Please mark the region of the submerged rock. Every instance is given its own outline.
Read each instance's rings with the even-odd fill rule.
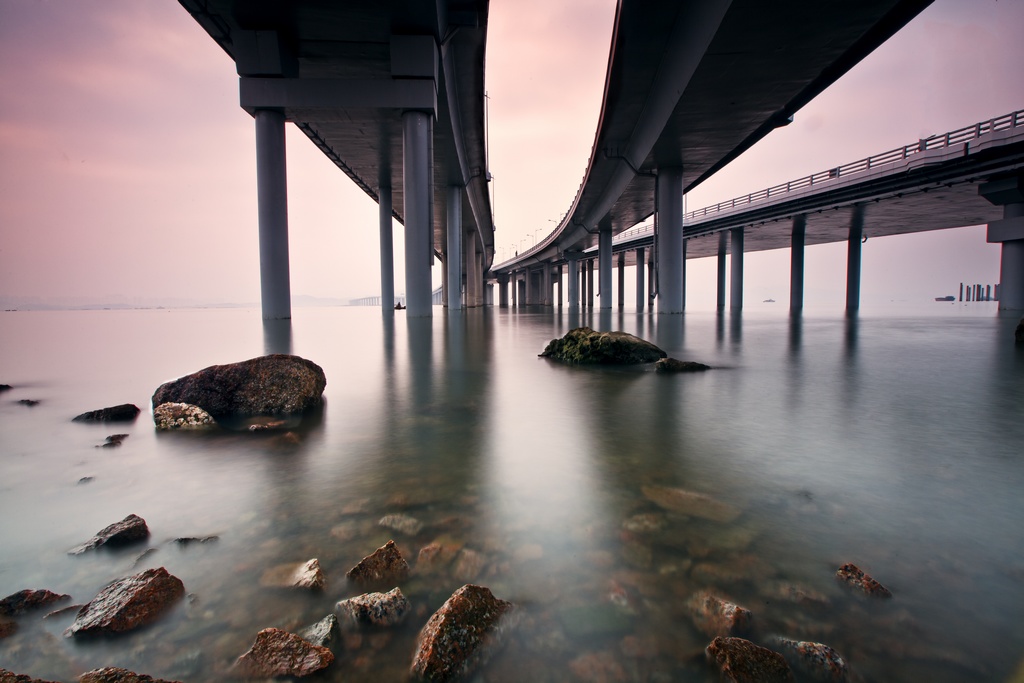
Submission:
[[[145,520],[134,514],[130,514],[124,519],[108,526],[103,529],[87,542],[70,550],[69,554],[80,554],[92,549],[106,545],[114,546],[123,545],[143,540],[149,537],[150,533]]]
[[[359,583],[385,582],[397,582],[405,579],[409,573],[409,565],[402,556],[393,540],[389,540],[385,545],[379,548],[370,555],[364,558],[347,572],[346,576],[349,580]]]
[[[772,644],[779,649],[791,667],[801,674],[801,677],[821,683],[846,683],[849,679],[849,669],[843,658],[832,648],[821,643],[793,640],[781,637],[772,639]]]
[[[655,363],[655,368],[658,372],[669,373],[696,372],[710,370],[711,366],[692,361],[682,361],[672,358],[662,358]]]
[[[73,624],[65,631],[65,635],[77,636],[122,633],[153,622],[184,596],[184,586],[180,579],[168,573],[164,567],[147,570],[136,575],[114,581],[101,590],[94,599],[80,610]]]
[[[717,500],[707,495],[683,489],[663,486],[650,485],[641,487],[644,497],[664,509],[686,515],[710,520],[723,523],[731,522],[739,516],[740,510],[734,506]]]
[[[310,361],[294,355],[274,354],[231,364],[211,366],[160,386],[151,398],[154,407],[167,403],[183,403],[199,406],[214,418],[227,417],[248,417],[300,413],[321,405],[326,378],[321,367]]]
[[[694,624],[704,634],[712,637],[740,635],[750,631],[752,623],[752,612],[736,604],[705,591],[700,591],[692,596],[686,604]]]
[[[5,597],[0,603],[0,616],[18,616],[34,609],[50,605],[54,603],[70,599],[70,595],[54,593],[46,589],[34,590],[26,589]]]
[[[42,401],[34,399],[21,399],[16,402],[17,404],[22,405],[29,407],[33,407],[37,405]]]
[[[416,519],[407,515],[399,514],[389,514],[381,518],[378,522],[379,526],[390,529],[409,536],[416,536],[423,528],[423,523]]]
[[[0,384],[0,392],[11,390],[13,388],[11,385],[7,384]]]
[[[334,655],[328,648],[312,644],[299,636],[277,628],[268,628],[259,632],[251,648],[237,659],[233,667],[234,671],[244,676],[258,678],[285,676],[303,677],[325,668],[334,661]]]
[[[18,625],[16,621],[4,618],[0,618],[0,640],[11,636],[18,631]],[[0,683],[2,683],[2,679],[0,679]]]
[[[106,437],[103,444],[97,447],[110,448],[120,447],[124,441],[131,435],[127,434],[114,434]]]
[[[572,364],[603,364],[628,365],[654,362],[667,356],[663,350],[651,343],[624,332],[598,332],[588,327],[581,327],[569,331],[563,338],[551,340],[540,356]]]
[[[1015,339],[1016,343],[1024,343],[1024,317],[1019,322],[1015,330]]]
[[[199,430],[216,428],[217,424],[211,415],[198,406],[179,402],[167,402],[156,406],[153,411],[154,421],[157,429],[165,431],[174,430]]]
[[[466,678],[489,660],[502,645],[506,632],[512,625],[511,617],[514,610],[512,603],[496,598],[487,587],[468,584],[458,589],[432,616],[420,632],[410,672],[415,680],[450,681]]]
[[[858,589],[867,595],[874,597],[885,598],[891,598],[892,594],[889,590],[872,577],[864,572],[858,567],[850,562],[840,567],[837,571],[836,576],[839,581],[853,588]]]
[[[718,669],[721,681],[728,683],[793,683],[795,679],[791,670],[782,655],[743,639],[732,637],[717,637],[705,648],[708,661]]]
[[[340,601],[336,605],[335,610],[340,617],[344,628],[351,629],[365,625],[388,627],[401,623],[405,618],[409,610],[409,602],[398,587],[386,593],[368,593]]]
[[[145,674],[139,674],[126,669],[115,667],[107,667],[86,672],[79,677],[79,683],[181,683],[176,681],[170,681],[163,679],[157,679]]]
[[[107,422],[130,421],[135,420],[141,410],[133,404],[121,404],[119,405],[86,412],[75,417],[72,421],[95,422]]]
[[[298,633],[299,637],[314,645],[330,648],[337,641],[339,634],[339,623],[337,617],[333,614],[329,614],[318,622],[302,630]]]
[[[260,584],[265,587],[299,588],[314,590],[323,590],[325,583],[325,578],[317,559],[314,558],[302,563],[290,563],[277,566],[267,570],[260,579]]]

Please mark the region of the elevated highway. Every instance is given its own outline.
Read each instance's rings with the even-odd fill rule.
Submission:
[[[494,252],[484,128],[484,63],[488,0],[393,1],[361,0],[179,0],[181,4],[232,59],[240,78],[240,105],[255,118],[256,134],[262,300],[264,318],[290,318],[284,125],[292,121],[334,164],[380,205],[382,301],[394,300],[391,219],[405,225],[408,310],[410,315],[431,315],[431,264],[436,256],[446,262],[446,281],[453,280],[452,292],[459,293],[465,278],[468,305],[483,303],[483,273],[490,267]]]
[[[617,8],[599,123],[584,179],[560,226],[533,249],[492,268],[492,276],[503,284],[510,273],[533,263],[568,262],[572,274],[580,253],[602,242],[607,247],[599,270],[602,285],[611,288],[611,238],[658,212],[662,247],[657,256],[664,286],[659,288],[658,311],[682,311],[682,196],[775,129],[788,124],[794,114],[927,7],[931,0],[869,0],[864,2],[832,4],[803,0],[792,0],[781,5],[749,0],[694,2],[621,0]],[[570,276],[570,301],[576,280]]]

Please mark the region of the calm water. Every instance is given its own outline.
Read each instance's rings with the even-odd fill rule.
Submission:
[[[74,616],[21,619],[19,633],[0,642],[0,667],[67,682],[89,667],[116,665],[188,683],[218,680],[263,627],[301,628],[329,614],[335,601],[362,592],[345,584],[344,572],[391,537],[413,565],[420,548],[435,540],[477,559],[402,583],[415,612],[401,628],[350,638],[319,681],[404,680],[418,629],[453,590],[471,578],[521,606],[524,621],[479,681],[713,681],[699,656],[709,639],[694,629],[683,603],[697,590],[710,588],[753,610],[758,641],[776,634],[824,642],[836,648],[865,681],[1003,681],[1017,668],[1024,648],[1024,350],[1013,345],[1014,317],[998,318],[993,308],[939,306],[916,314],[845,319],[808,316],[795,325],[775,311],[735,318],[699,313],[669,319],[616,313],[602,322],[550,311],[471,311],[461,316],[383,323],[377,309],[297,309],[291,327],[265,329],[253,309],[0,313],[0,382],[16,386],[0,397],[0,597],[25,588],[49,588],[85,603],[112,579],[159,565],[182,579],[192,598],[152,627],[117,639],[78,643],[60,636]],[[328,379],[325,411],[289,436],[262,433],[156,434],[148,401],[158,384],[201,367],[288,349],[323,366]],[[709,373],[666,377],[650,371],[564,367],[536,357],[545,343],[581,322],[629,331],[656,342],[675,357],[714,365]],[[738,507],[741,515],[728,525],[664,512],[641,493],[647,485],[684,487]],[[131,512],[146,518],[153,535],[147,545],[70,557],[65,551]],[[259,586],[267,567],[319,557],[329,585],[320,596]],[[843,562],[857,563],[894,592],[892,601],[867,600],[837,586],[832,574]],[[71,423],[77,413],[125,402],[144,408],[132,426]],[[376,522],[390,512],[411,515],[425,525],[415,537],[383,529]],[[795,583],[818,597],[809,605],[780,598],[781,582]],[[170,539],[213,534],[218,542],[181,548]],[[96,448],[109,433],[131,434],[119,449]]]

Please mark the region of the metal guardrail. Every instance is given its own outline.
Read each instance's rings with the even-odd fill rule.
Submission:
[[[1010,129],[1024,125],[1024,110],[1018,110],[1008,114],[984,121],[940,135],[931,136],[908,145],[833,168],[710,206],[695,210],[684,214],[684,220],[702,217],[750,204],[787,193],[865,172],[874,168],[906,159],[923,152],[962,144],[988,133]]]

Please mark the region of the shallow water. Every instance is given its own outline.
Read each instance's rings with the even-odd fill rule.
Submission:
[[[713,681],[700,656],[709,639],[695,629],[683,603],[698,590],[709,588],[753,610],[756,641],[778,635],[826,642],[866,681],[995,681],[1007,679],[1024,651],[1024,450],[1024,350],[1012,344],[1014,318],[997,316],[993,309],[955,307],[850,320],[809,315],[796,324],[777,314],[748,312],[741,318],[699,312],[664,318],[629,313],[582,319],[552,309],[482,310],[384,324],[376,308],[297,308],[292,326],[265,328],[253,309],[0,313],[0,381],[16,387],[0,395],[0,597],[25,588],[49,588],[84,604],[112,579],[159,565],[182,579],[191,598],[153,626],[115,639],[77,642],[60,635],[74,616],[21,618],[19,634],[0,641],[0,668],[68,682],[83,670],[109,664],[188,682],[216,681],[265,626],[299,629],[328,614],[337,600],[363,592],[346,584],[344,573],[391,537],[411,564],[430,541],[473,552],[434,574],[418,572],[400,586],[413,604],[413,615],[399,628],[350,637],[318,681],[405,680],[418,629],[455,588],[471,580],[518,604],[523,621],[478,680]],[[287,350],[321,364],[328,378],[325,409],[286,437],[280,433],[156,434],[148,400],[159,383],[206,366]],[[658,344],[675,357],[715,366],[704,374],[660,376],[649,369],[568,368],[536,357],[548,340],[581,323],[633,332]],[[643,495],[654,486],[680,487],[708,495],[740,511],[726,523],[665,511]],[[153,536],[140,546],[69,557],[65,551],[131,512],[146,518]],[[271,566],[318,557],[328,579],[322,595],[260,587],[260,576]],[[855,562],[893,591],[892,601],[869,600],[837,586],[833,573],[843,562]],[[135,424],[94,426],[69,421],[75,414],[125,401],[144,408]],[[376,522],[392,512],[412,516],[424,524],[414,537],[382,528]],[[792,581],[818,597],[809,605],[780,598],[779,583]],[[179,547],[175,537],[217,535],[217,542]],[[131,434],[120,448],[97,448],[112,433]]]

